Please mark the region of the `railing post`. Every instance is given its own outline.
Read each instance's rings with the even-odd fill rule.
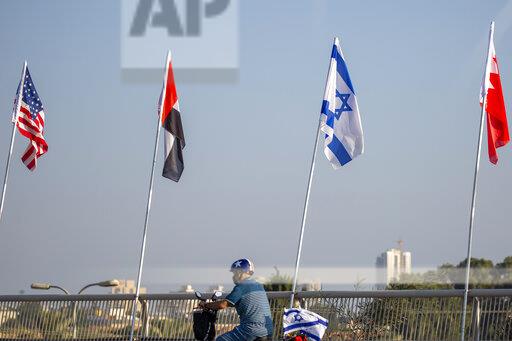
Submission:
[[[148,306],[147,301],[142,299],[140,296],[139,298],[138,298],[141,304],[141,314],[140,319],[142,326],[141,325],[142,333],[141,332],[140,335],[142,337],[147,338],[149,333],[149,325]]]
[[[73,301],[72,308],[72,325],[73,333],[72,337],[74,341],[77,337],[77,301]]]
[[[478,297],[474,297],[473,300],[473,309],[472,327],[473,341],[480,341],[480,319],[481,315],[480,304],[480,300]]]

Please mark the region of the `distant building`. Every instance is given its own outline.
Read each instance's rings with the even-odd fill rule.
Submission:
[[[322,286],[321,282],[317,281],[311,281],[313,282],[303,283],[301,284],[302,290],[303,291],[320,291],[322,290]]]
[[[190,293],[195,293],[196,290],[193,288],[192,284],[187,284],[182,286],[179,292]],[[220,285],[215,285],[217,286],[210,286],[207,291],[208,292],[213,292],[217,291],[224,292],[224,286]]]
[[[131,316],[132,307],[131,303],[127,306],[124,301],[118,301],[110,305],[107,311],[98,310],[95,314],[98,318],[103,318],[106,316],[117,321],[124,321]],[[136,284],[134,280],[119,280],[119,285],[111,288],[111,294],[136,294]],[[139,294],[146,294],[148,290],[144,287],[140,287]],[[138,302],[136,308],[138,312],[141,308],[140,302]]]
[[[216,285],[218,286],[212,286],[209,288],[209,292],[214,292],[218,291],[220,292],[224,292],[224,286],[220,285]]]
[[[113,294],[135,294],[136,290],[136,284],[134,280],[119,280],[119,285],[115,287],[112,287],[111,292]],[[147,289],[143,287],[140,287],[139,293],[141,294],[145,294],[147,293]]]
[[[387,285],[391,283],[400,281],[402,274],[411,274],[411,252],[405,251],[402,250],[403,242],[399,240],[399,249],[394,248],[389,249],[381,254],[376,260],[377,276],[378,285]]]
[[[182,301],[174,307],[175,310],[177,315],[184,316],[188,317],[197,305],[197,301],[195,299],[191,299],[191,300]],[[193,288],[192,284],[187,284],[182,286],[180,291],[186,293],[190,294],[191,293],[195,293],[196,290]]]
[[[187,284],[183,286],[182,286],[180,291],[182,292],[189,293],[194,293],[195,291],[195,290],[192,286],[191,284]]]

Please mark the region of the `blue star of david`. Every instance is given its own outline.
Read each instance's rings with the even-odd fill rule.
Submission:
[[[335,108],[334,114],[335,114],[336,119],[339,119],[343,111],[349,112],[347,111],[352,111],[352,109],[348,104],[348,100],[350,96],[350,94],[343,94],[339,92],[336,89],[336,97],[340,99],[341,103],[340,107],[339,108]]]
[[[295,321],[298,322],[302,320],[303,319],[301,315],[298,314],[294,316]]]

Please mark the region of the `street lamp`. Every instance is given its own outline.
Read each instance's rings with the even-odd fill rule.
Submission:
[[[112,280],[108,280],[95,283],[89,284],[83,287],[78,293],[79,294],[80,294],[85,290],[90,287],[94,286],[107,287],[115,287],[119,286],[119,281],[116,279],[110,279]]]
[[[80,294],[85,290],[90,287],[94,286],[107,287],[115,287],[119,286],[119,281],[116,279],[110,279],[112,280],[108,280],[94,283],[88,284],[81,289],[79,290],[78,294]],[[48,283],[42,283],[36,282],[31,284],[31,288],[37,290],[48,290],[53,288],[58,289],[62,291],[66,294],[69,294],[69,291],[59,286]]]
[[[81,294],[85,290],[90,287],[94,286],[107,287],[115,287],[119,286],[119,281],[116,279],[108,280],[89,284],[85,286],[79,290],[78,294]],[[52,288],[58,289],[62,291],[69,296],[69,291],[59,286],[48,283],[38,283],[36,282],[31,284],[31,288],[37,290],[48,290]],[[76,325],[77,313],[76,302],[73,302],[73,312],[72,310],[73,316],[72,315],[73,323],[73,339],[76,339],[77,333]]]
[[[31,286],[32,289],[39,290],[48,290],[52,288],[58,289],[62,291],[66,294],[69,294],[69,292],[65,289],[59,286],[48,284],[50,283],[32,283]]]

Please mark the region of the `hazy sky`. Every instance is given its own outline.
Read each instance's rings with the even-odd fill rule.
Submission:
[[[359,103],[365,137],[365,154],[335,172],[319,150],[302,259],[305,267],[373,267],[376,256],[401,238],[412,253],[413,266],[432,266],[465,259],[473,172],[479,120],[478,94],[483,71],[490,20],[496,19],[495,40],[506,104],[512,109],[512,3],[505,1],[289,1],[246,1],[239,3],[239,80],[231,83],[193,83],[176,79],[186,139],[185,171],[179,184],[160,177],[163,158],[160,146],[146,254],[144,285],[157,291],[172,289],[172,283],[185,283],[190,280],[175,268],[226,268],[235,258],[250,257],[259,267],[293,267],[310,160],[333,37],[339,35]],[[30,71],[46,111],[46,136],[50,151],[40,159],[37,170],[31,174],[19,159],[28,141],[17,134],[0,235],[0,293],[16,293],[34,281],[50,281],[75,291],[85,284],[107,278],[136,278],[155,132],[156,106],[162,81],[141,84],[123,82],[120,64],[120,1],[44,1],[0,1],[0,124],[0,165],[5,165],[10,135],[10,114],[23,60],[28,58]],[[474,240],[474,256],[499,261],[511,254],[512,153],[509,146],[499,149],[499,166],[489,164],[484,142]],[[172,50],[176,61],[188,51]]]

